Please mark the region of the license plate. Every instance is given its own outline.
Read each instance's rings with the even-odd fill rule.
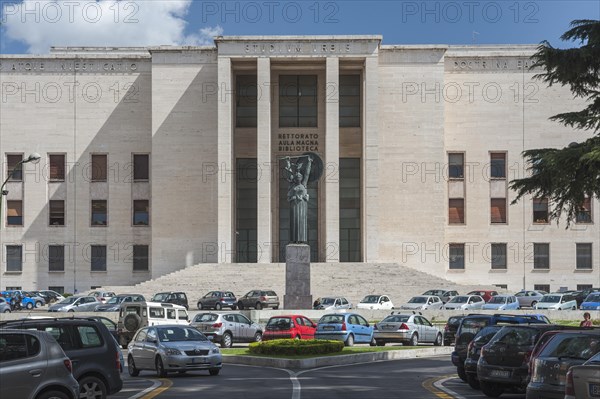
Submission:
[[[510,377],[510,371],[500,370],[491,370],[490,376],[497,377],[506,378]]]
[[[196,358],[192,358],[192,363],[205,363],[206,361],[206,357],[194,357]]]
[[[330,331],[335,329],[335,327],[333,326],[325,326],[324,325],[323,330]]]
[[[600,397],[600,384],[589,384],[589,392],[591,397]]]

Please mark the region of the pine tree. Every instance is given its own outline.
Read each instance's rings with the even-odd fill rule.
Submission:
[[[574,142],[562,149],[535,149],[524,151],[523,155],[528,164],[529,177],[512,180],[509,187],[518,193],[512,204],[516,203],[526,195],[532,195],[539,198],[546,197],[551,204],[550,218],[558,221],[562,214],[566,215],[568,227],[582,209],[583,200],[587,197],[600,197],[600,20],[576,20],[571,23],[571,28],[560,37],[564,41],[580,41],[582,47],[565,49],[553,48],[548,41],[542,42],[532,57],[534,62],[531,68],[543,68],[545,72],[533,76],[551,86],[555,84],[569,85],[574,97],[585,98],[587,106],[582,110],[554,115],[550,119],[577,130],[593,131],[594,136],[582,142]]]

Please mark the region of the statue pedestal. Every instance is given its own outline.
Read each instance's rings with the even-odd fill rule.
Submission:
[[[306,244],[290,244],[286,246],[286,291],[284,297],[284,309],[312,309],[312,297],[310,287],[310,247]]]

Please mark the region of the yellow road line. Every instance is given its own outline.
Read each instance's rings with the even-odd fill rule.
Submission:
[[[453,375],[448,375],[446,376],[445,376],[430,378],[424,381],[422,385],[425,389],[437,396],[438,398],[443,399],[455,399],[450,395],[438,389],[434,386],[434,383],[440,380],[448,378],[452,376]]]
[[[167,379],[159,379],[160,382],[161,380],[161,386],[145,395],[139,399],[150,399],[154,398],[169,389],[172,385],[173,384],[171,380]]]

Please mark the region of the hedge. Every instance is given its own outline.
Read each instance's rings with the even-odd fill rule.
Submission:
[[[315,355],[341,352],[344,347],[344,343],[340,341],[318,340],[277,339],[275,340],[251,343],[249,346],[249,351],[251,354],[272,355]]]

